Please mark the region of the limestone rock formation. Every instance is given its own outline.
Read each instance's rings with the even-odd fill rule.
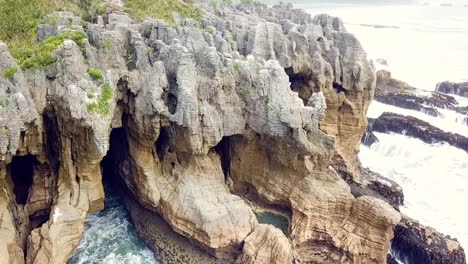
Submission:
[[[236,263],[243,264],[266,264],[273,263],[271,264],[293,263],[293,254],[291,245],[283,233],[278,229],[270,225],[259,224],[255,229],[244,241],[243,251]]]
[[[54,53],[55,63],[43,70],[19,70],[13,77],[0,77],[0,96],[6,103],[0,106],[0,179],[7,190],[0,198],[2,244],[0,250],[7,260],[25,259],[27,263],[64,263],[79,243],[86,214],[102,209],[104,196],[100,163],[106,153],[112,159],[115,175],[142,207],[133,212],[133,219],[145,213],[147,222],[135,221],[144,237],[151,242],[155,235],[142,229],[156,226],[153,221],[165,221],[172,230],[198,247],[196,258],[189,254],[183,260],[232,263],[236,260],[248,262],[288,262],[293,258],[305,263],[383,263],[387,258],[394,227],[400,220],[400,214],[385,201],[365,195],[355,198],[342,176],[357,182],[361,180],[357,152],[367,124],[366,113],[375,90],[375,72],[358,40],[345,30],[340,19],[324,15],[313,17],[289,5],[279,5],[272,8],[256,4],[221,5],[214,9],[209,3],[199,3],[204,12],[201,21],[178,18],[174,27],[155,19],[136,20],[117,10],[82,27],[80,18],[68,12],[59,12],[56,25],[42,25],[38,31],[40,38],[70,30],[84,31],[87,39],[80,43],[67,39]],[[250,203],[279,207],[287,213],[291,224],[289,238],[271,227],[259,225]],[[16,65],[5,44],[0,44],[0,72]],[[152,249],[163,250],[157,242]],[[12,198],[26,197],[21,203]],[[256,241],[267,241],[263,246],[257,245]],[[12,169],[25,166],[26,171]]]

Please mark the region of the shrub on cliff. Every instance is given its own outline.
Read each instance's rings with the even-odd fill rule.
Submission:
[[[109,84],[104,84],[102,88],[102,92],[98,99],[98,101],[94,103],[89,104],[87,107],[88,112],[91,113],[95,113],[103,115],[107,115],[108,114],[110,110],[110,106],[109,102],[113,95],[112,90]]]
[[[103,80],[103,76],[101,72],[98,69],[90,68],[87,71],[87,72],[90,76],[91,77],[95,80]]]
[[[31,68],[36,69],[41,69],[46,67],[55,62],[55,58],[53,56],[53,51],[63,44],[65,39],[70,39],[76,42],[79,46],[83,46],[86,42],[86,36],[83,32],[79,31],[70,31],[54,36],[48,38],[41,43],[30,43],[26,42],[17,44],[10,48],[11,53],[15,58],[22,69],[27,69]]]
[[[11,67],[7,69],[3,72],[2,76],[3,74],[3,77],[8,78],[10,78],[14,76],[17,71],[17,68],[15,67]]]
[[[61,40],[54,39],[40,43],[37,40],[36,33],[38,25],[45,22],[46,15],[56,11],[70,11],[86,20],[98,12],[97,8],[100,4],[102,0],[4,0],[0,0],[0,40],[7,43],[12,54],[23,69],[32,68],[42,68],[54,62],[51,52],[57,47],[57,43],[62,42],[66,38],[73,39],[80,45],[79,41],[84,39],[75,35],[77,33],[70,33],[70,35],[63,35]]]

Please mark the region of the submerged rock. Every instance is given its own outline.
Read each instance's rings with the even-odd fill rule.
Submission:
[[[385,133],[397,133],[417,138],[428,144],[441,143],[447,143],[455,147],[459,148],[468,152],[468,138],[464,136],[444,131],[426,122],[411,116],[405,116],[387,112],[382,114],[379,118],[375,119],[371,122],[372,124],[370,129],[373,131]]]

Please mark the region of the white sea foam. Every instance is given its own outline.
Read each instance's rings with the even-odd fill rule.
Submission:
[[[452,96],[458,101],[459,105],[459,106],[463,107],[468,106],[468,98],[459,96],[457,95],[449,94]]]
[[[378,118],[382,113],[386,112],[390,112],[399,114],[403,115],[412,116],[429,123],[434,126],[439,128],[444,131],[449,132],[456,133],[464,136],[468,136],[468,126],[465,124],[463,124],[463,120],[466,116],[458,113],[451,110],[443,109],[437,109],[444,115],[441,117],[434,117],[418,111],[400,108],[395,106],[390,105],[381,103],[377,101],[373,101],[370,106],[368,113],[368,117],[373,118]]]
[[[131,264],[155,264],[159,263],[155,258],[153,252],[148,248],[137,234],[135,229],[130,221],[129,216],[117,194],[110,188],[106,187],[106,210],[89,215],[86,219],[86,229],[79,246],[69,262],[71,264],[91,264],[95,263],[116,264],[126,263]]]
[[[405,205],[401,211],[426,225],[431,226],[444,233],[449,234],[459,239],[464,246],[468,247],[468,213],[463,206],[468,200],[468,154],[463,150],[444,144],[427,144],[417,139],[401,135],[375,133],[380,142],[373,144],[370,148],[362,145],[359,156],[363,165],[399,183],[403,188],[405,196]]]

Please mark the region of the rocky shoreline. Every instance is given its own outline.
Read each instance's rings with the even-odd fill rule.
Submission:
[[[461,135],[444,131],[426,122],[410,116],[405,116],[393,113],[386,112],[376,119],[370,119],[368,131],[373,132],[371,131],[386,133],[397,133],[420,139],[424,142],[429,144],[440,143],[447,143],[455,147],[459,148],[468,152],[468,138]],[[369,140],[368,144],[373,144]]]
[[[340,19],[326,15],[311,16],[304,11],[282,4],[271,7],[256,3],[238,4],[199,2],[200,18],[195,19],[174,15],[173,25],[163,20],[133,18],[109,0],[109,7],[92,21],[84,23],[81,18],[70,12],[56,12],[54,22],[40,25],[36,34],[45,44],[58,43],[52,62],[44,68],[21,69],[5,43],[0,43],[0,123],[0,202],[0,263],[65,263],[81,240],[86,215],[102,209],[105,195],[102,183],[103,160],[109,160],[113,170],[113,182],[121,191],[136,228],[151,249],[166,263],[386,263],[393,237],[408,237],[404,242],[411,245],[418,243],[420,234],[406,236],[405,229],[394,229],[402,224],[398,208],[403,202],[402,190],[397,184],[361,167],[357,154],[368,122],[366,116],[376,88],[376,72],[358,40],[345,29]],[[285,233],[272,225],[262,224],[255,213],[257,204],[265,208],[279,208],[288,217],[290,232]],[[463,248],[445,238],[450,247],[437,247],[437,253],[456,252],[453,263],[465,263]],[[430,245],[419,254],[432,254]]]
[[[463,84],[440,83],[434,92],[421,90],[411,86],[406,83],[396,79],[392,78],[391,73],[384,70],[377,71],[377,79],[375,99],[376,101],[406,109],[419,111],[428,115],[438,117],[443,116],[439,109],[449,109],[467,116],[468,111],[468,107],[459,106],[457,100],[449,94],[463,95]]]
[[[452,238],[444,235],[429,227],[424,226],[413,220],[406,217],[403,217],[401,222],[395,227],[395,236],[392,242],[392,250],[399,258],[407,263],[429,263],[434,264],[457,263],[466,263],[465,254],[458,242]],[[398,252],[405,252],[405,254],[401,254]]]

